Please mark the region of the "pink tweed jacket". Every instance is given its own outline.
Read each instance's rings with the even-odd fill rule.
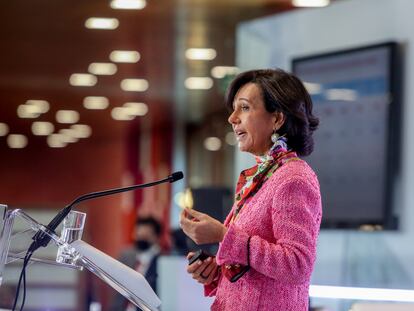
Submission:
[[[282,166],[266,181],[255,195],[249,199],[234,223],[230,225],[217,253],[216,260],[219,265],[232,264],[247,264],[247,240],[250,235],[250,261],[251,269],[235,283],[231,283],[223,274],[216,285],[205,286],[205,294],[209,296],[217,296],[210,310],[267,311],[308,311],[308,289],[316,255],[316,246],[322,212],[319,184],[316,175],[303,160],[288,162]],[[226,223],[231,219],[232,211],[227,218]]]

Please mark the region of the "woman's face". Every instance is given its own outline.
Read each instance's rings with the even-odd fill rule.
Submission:
[[[274,129],[278,129],[281,125],[278,121],[279,114],[275,113],[269,113],[265,108],[261,92],[257,85],[253,83],[248,83],[241,87],[238,91],[234,99],[233,106],[234,110],[228,119],[228,121],[232,126],[238,142],[239,150],[249,152],[255,155],[263,155],[269,150],[272,144],[271,140],[271,136]]]

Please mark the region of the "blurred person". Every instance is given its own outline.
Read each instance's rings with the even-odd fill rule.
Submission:
[[[154,291],[156,292],[157,284],[157,262],[158,258],[161,253],[161,249],[159,244],[162,230],[160,223],[152,217],[140,217],[136,222],[134,230],[134,246],[128,248],[122,251],[120,256],[119,261],[141,273],[146,279]],[[133,310],[139,310],[120,294],[116,293],[112,302],[110,309],[114,311]]]
[[[8,310],[12,308],[15,296],[16,290],[16,286],[11,285],[7,284],[4,284],[0,286],[0,310]]]
[[[308,310],[309,289],[310,277],[313,270],[322,211],[319,183],[314,172],[300,156],[308,156],[313,150],[312,134],[320,122],[312,113],[312,101],[302,82],[291,74],[278,69],[274,70],[250,70],[238,75],[230,85],[226,95],[225,103],[231,111],[228,121],[232,125],[240,150],[255,155],[257,165],[241,172],[236,188],[235,201],[231,211],[223,224],[207,215],[190,209],[184,209],[180,216],[180,224],[184,232],[197,244],[214,243],[220,242],[216,256],[211,256],[204,260],[198,260],[186,268],[195,280],[204,285],[205,296],[216,296],[210,310],[242,310],[303,311]],[[195,254],[190,251],[188,258]]]

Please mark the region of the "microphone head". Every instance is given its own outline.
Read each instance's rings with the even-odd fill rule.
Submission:
[[[169,182],[171,183],[176,181],[182,179],[184,176],[182,171],[177,171],[179,172],[175,172],[171,174],[168,178],[169,178]]]

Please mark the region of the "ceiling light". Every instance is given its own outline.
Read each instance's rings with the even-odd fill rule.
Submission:
[[[0,121],[0,136],[6,136],[8,134],[9,130],[9,128],[7,124],[5,123],[1,123]]]
[[[62,135],[58,134],[53,134],[49,136],[48,135],[47,141],[48,145],[53,148],[61,148],[66,146],[67,145],[63,140],[63,139]]]
[[[28,105],[35,106],[38,112],[39,113],[45,113],[49,111],[50,107],[49,103],[45,100],[39,100],[29,99],[31,100],[27,100],[25,104]]]
[[[91,136],[92,132],[92,130],[90,126],[89,125],[81,124],[75,124],[70,127],[72,130],[75,137],[80,138],[87,138]]]
[[[329,5],[330,1],[331,0],[292,0],[292,5],[298,7],[323,7]]]
[[[111,51],[110,57],[109,55],[111,61],[119,63],[134,63],[138,62],[140,58],[140,54],[136,51],[130,51],[116,50],[112,52]]]
[[[27,137],[25,135],[17,134],[10,134],[7,138],[8,147],[17,149],[26,147],[28,143]]]
[[[56,121],[59,123],[68,124],[72,124],[78,122],[79,118],[79,114],[77,111],[71,110],[60,110],[56,112]]]
[[[146,5],[146,0],[112,0],[110,4],[111,8],[116,9],[143,9]]]
[[[96,85],[97,81],[97,77],[91,74],[77,73],[75,73],[70,76],[70,80],[69,81],[72,86],[92,86]]]
[[[196,60],[213,60],[217,55],[217,54],[216,50],[209,48],[191,48],[186,50],[185,55],[187,59]]]
[[[149,84],[147,80],[143,79],[123,79],[121,82],[121,88],[125,91],[131,91],[142,92],[147,90],[149,86]]]
[[[128,108],[127,112],[132,115],[137,116],[142,116],[146,115],[148,111],[148,107],[145,103],[137,102],[128,102],[124,104],[124,106],[127,110]]]
[[[117,67],[115,64],[111,63],[91,63],[88,68],[88,71],[93,74],[98,75],[112,75],[116,73],[117,71]]]
[[[213,80],[211,78],[207,77],[190,77],[185,80],[185,87],[189,89],[208,89],[212,88],[213,84]]]
[[[39,117],[39,115],[48,111],[49,109],[49,104],[47,101],[43,100],[27,100],[25,104],[21,105],[18,106],[17,113],[20,118],[35,118]]]
[[[131,115],[128,110],[124,107],[116,107],[112,109],[111,114],[112,118],[116,120],[120,120],[125,121],[133,120],[135,117],[135,115]]]
[[[101,96],[86,96],[83,101],[83,105],[86,109],[97,110],[101,110],[105,109],[109,106],[109,102],[108,98]]]
[[[228,75],[235,75],[240,72],[239,68],[238,67],[230,66],[216,66],[211,69],[211,75],[215,78],[219,79],[223,78]]]
[[[209,137],[204,140],[204,146],[207,150],[214,151],[218,151],[221,147],[222,144],[220,139],[217,137]]]
[[[115,29],[119,26],[119,22],[118,19],[114,18],[101,18],[91,17],[93,18],[88,18],[85,23],[85,27],[89,29],[104,29],[111,30]]]
[[[64,143],[74,143],[78,141],[78,138],[76,137],[73,129],[62,129],[58,131],[61,136],[61,138]]]
[[[33,123],[31,128],[34,135],[41,136],[46,136],[51,134],[54,130],[54,126],[52,123],[48,122],[45,122],[37,121]]]
[[[26,105],[22,104],[24,105],[19,105],[17,109],[17,113],[18,117],[23,118],[35,118],[39,117],[40,113],[38,107],[37,107],[33,105]]]
[[[237,144],[237,140],[235,136],[234,132],[228,132],[225,137],[225,139],[226,143],[233,146]]]
[[[188,188],[182,192],[179,192],[175,194],[174,199],[175,203],[181,207],[184,208],[193,208],[194,202],[194,201],[191,189]]]
[[[310,297],[321,298],[341,299],[354,300],[381,301],[408,302],[414,302],[414,290],[392,289],[371,288],[351,287],[331,286],[311,285],[309,291]]]

